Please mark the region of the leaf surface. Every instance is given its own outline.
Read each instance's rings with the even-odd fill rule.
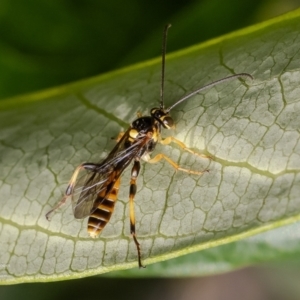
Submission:
[[[300,202],[299,196],[300,188],[300,102],[299,98],[300,64],[300,11],[281,17],[170,55],[167,60],[165,100],[168,107],[185,94],[210,82],[235,73],[246,72],[254,76],[254,82],[239,80],[219,85],[192,98],[172,110],[172,116],[176,122],[176,132],[163,132],[163,138],[171,134],[194,150],[213,156],[214,160],[201,159],[183,151],[175,145],[157,146],[156,153],[165,153],[182,167],[210,171],[200,176],[177,172],[164,161],[153,165],[144,163],[138,181],[138,191],[135,201],[138,240],[141,244],[143,260],[145,265],[235,241],[246,253],[252,249],[243,238],[299,220]],[[59,201],[76,166],[84,161],[97,162],[104,158],[115,144],[111,139],[127,128],[138,112],[145,114],[159,104],[160,58],[81,82],[2,102],[0,114],[0,274],[2,283],[61,280],[98,274],[137,266],[137,253],[129,232],[128,197],[129,169],[124,173],[118,202],[112,219],[98,239],[91,241],[86,231],[86,220],[74,220],[71,207],[67,205],[57,211],[49,223],[44,214]],[[226,246],[222,246],[216,252],[222,254]],[[216,267],[213,272],[221,272],[223,267]],[[207,268],[202,274],[212,273]]]

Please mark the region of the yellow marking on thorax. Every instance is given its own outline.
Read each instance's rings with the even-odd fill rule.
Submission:
[[[137,137],[139,132],[135,129],[131,129],[129,132],[129,136],[134,139]]]

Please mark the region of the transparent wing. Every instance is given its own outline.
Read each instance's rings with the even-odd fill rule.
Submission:
[[[92,211],[94,202],[97,198],[98,193],[99,193],[105,189],[105,183],[108,182],[109,174],[102,171],[102,173],[97,173],[93,171],[82,170],[80,173],[80,177],[77,181],[75,185],[74,191],[72,195],[72,201],[73,213],[76,219],[80,219],[84,218],[90,215]]]
[[[130,128],[124,134],[121,139],[103,162],[93,165],[95,166],[94,170],[84,170],[80,171],[80,176],[75,185],[72,197],[72,205],[75,218],[81,219],[90,215],[95,208],[94,205],[96,199],[99,206],[99,197],[101,197],[103,201],[110,193],[115,183],[125,169],[135,157],[141,153],[143,148],[150,139],[147,137],[137,139],[131,146],[127,147],[126,142],[128,140]]]

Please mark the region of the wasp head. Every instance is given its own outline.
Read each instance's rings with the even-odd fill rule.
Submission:
[[[174,121],[173,120],[171,116],[166,112],[162,109],[158,108],[155,108],[151,109],[151,116],[161,124],[164,128],[169,129],[174,129],[175,127]]]

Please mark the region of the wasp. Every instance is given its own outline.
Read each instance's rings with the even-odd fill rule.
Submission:
[[[137,251],[139,267],[143,267],[141,256],[141,249],[136,235],[135,222],[134,200],[137,188],[136,182],[140,171],[140,161],[143,160],[149,163],[156,163],[163,159],[177,170],[196,175],[200,175],[209,170],[199,171],[195,171],[183,168],[167,156],[160,153],[152,158],[150,155],[154,150],[158,143],[165,145],[172,142],[176,144],[184,150],[196,155],[206,158],[211,158],[195,152],[190,149],[182,142],[171,136],[164,139],[160,136],[162,128],[167,129],[171,129],[175,127],[174,121],[170,115],[170,111],[176,106],[204,90],[233,79],[240,78],[248,78],[253,79],[251,75],[247,73],[241,73],[232,75],[215,81],[208,84],[189,93],[168,108],[164,108],[164,89],[165,67],[166,43],[168,30],[171,25],[169,24],[165,26],[163,33],[161,73],[160,104],[158,108],[151,108],[149,116],[142,116],[138,113],[138,118],[132,122],[131,126],[124,132],[120,133],[117,139],[117,143],[113,149],[103,161],[99,163],[83,163],[76,168],[69,182],[64,195],[60,202],[46,214],[46,218],[50,221],[50,215],[58,208],[65,203],[68,198],[72,196],[72,205],[74,217],[78,219],[89,217],[87,231],[92,238],[96,238],[109,221],[114,210],[117,199],[120,183],[120,177],[124,170],[133,162],[132,166],[129,192],[130,222],[130,231],[134,241]],[[85,169],[86,176],[78,176]]]

